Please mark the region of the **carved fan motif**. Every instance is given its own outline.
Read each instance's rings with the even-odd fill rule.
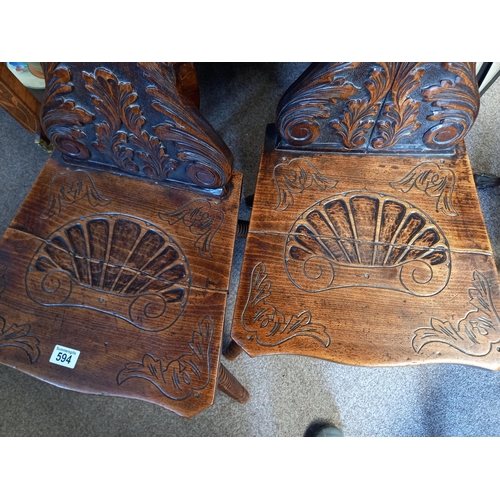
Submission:
[[[312,292],[319,292],[329,289],[356,286],[383,288],[424,296],[434,295],[445,287],[449,279],[451,260],[449,246],[442,231],[423,211],[404,201],[388,195],[367,191],[354,191],[332,196],[317,203],[308,209],[297,219],[289,233],[285,248],[285,267],[292,282],[299,288]]]
[[[142,329],[150,331],[161,331],[172,325],[182,313],[187,302],[190,283],[190,273],[188,263],[182,249],[167,233],[150,223],[133,217],[119,214],[99,214],[69,222],[49,236],[34,255],[26,274],[26,285],[28,294],[32,300],[46,306],[73,306],[91,309],[119,317]]]

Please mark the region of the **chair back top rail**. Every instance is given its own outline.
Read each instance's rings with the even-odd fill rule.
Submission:
[[[46,91],[42,113],[42,125],[51,141],[69,163],[103,169],[122,174],[136,176],[159,183],[179,183],[217,195],[223,194],[231,178],[233,158],[228,148],[196,108],[197,92],[194,69],[190,63],[140,63],[44,63]]]
[[[477,117],[480,99],[474,62],[335,62],[331,63],[313,63],[285,93],[278,106],[276,123],[280,138],[278,147],[284,149],[297,149],[365,153],[402,154],[454,154],[456,145],[464,138]]]

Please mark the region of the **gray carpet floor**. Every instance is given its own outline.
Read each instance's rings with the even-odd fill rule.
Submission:
[[[341,428],[345,436],[500,436],[500,374],[467,366],[444,365],[392,368],[366,368],[346,366],[305,357],[277,356],[253,358],[242,354],[236,361],[224,363],[249,390],[252,399],[245,405],[240,405],[218,391],[212,407],[192,419],[184,419],[158,406],[140,401],[80,394],[47,384],[0,364],[0,436],[302,436],[313,423],[328,422]],[[253,194],[266,124],[273,121],[278,100],[287,87],[308,65],[304,63],[262,63],[214,64],[197,64],[200,86],[202,112],[230,147],[235,157],[234,169],[244,173],[244,195]],[[32,136],[0,109],[0,235],[4,232],[47,159],[47,154],[34,144]],[[466,140],[474,172],[500,175],[500,79],[483,95],[479,117]],[[478,191],[498,268],[500,264],[500,187]],[[239,239],[235,252],[225,331],[225,343],[229,342],[229,333],[245,241]],[[249,219],[250,210],[242,203],[240,218]]]

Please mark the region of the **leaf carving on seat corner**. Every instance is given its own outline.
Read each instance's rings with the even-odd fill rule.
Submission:
[[[199,395],[198,391],[204,389],[210,381],[210,352],[214,331],[214,325],[211,316],[205,315],[200,322],[197,329],[193,331],[191,339],[187,346],[187,352],[171,360],[156,359],[154,355],[146,352],[140,362],[128,362],[122,370],[117,374],[117,381],[119,385],[132,378],[137,378],[146,380],[152,384],[166,397],[173,400],[182,401],[194,395]]]
[[[429,343],[438,342],[446,344],[466,354],[473,356],[486,356],[491,350],[492,345],[500,342],[500,319],[493,302],[491,289],[487,278],[477,270],[473,272],[472,285],[468,290],[469,302],[473,307],[455,327],[450,321],[435,318],[431,318],[429,327],[425,327],[415,330],[412,345],[415,352],[420,353],[423,347]]]
[[[247,332],[256,333],[256,342],[264,346],[276,346],[297,337],[310,337],[322,344],[326,349],[329,345],[331,340],[324,325],[312,321],[312,312],[307,310],[288,316],[277,308],[274,304],[268,301],[271,295],[272,284],[268,276],[264,262],[260,262],[254,268],[251,275],[249,295],[242,316],[242,326]]]

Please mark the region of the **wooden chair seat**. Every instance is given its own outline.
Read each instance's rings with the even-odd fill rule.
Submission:
[[[225,311],[241,190],[242,175],[230,172],[218,192],[163,179],[158,181],[118,170],[111,164],[93,163],[70,157],[72,150],[78,157],[83,150],[110,153],[103,147],[91,141],[74,146],[75,140],[91,133],[75,130],[70,138],[57,135],[53,139],[59,150],[51,156],[0,242],[1,287],[0,308],[0,362],[60,387],[87,393],[135,398],[159,404],[181,415],[191,417],[212,404],[217,386],[242,403],[248,399],[248,393],[219,362]],[[140,71],[128,66],[95,70],[108,78],[110,102],[119,80],[115,73],[140,80]],[[195,113],[185,99],[176,94],[162,101],[164,106],[175,105],[184,113]],[[132,84],[119,82],[129,105],[134,101]],[[120,118],[115,136],[120,140],[128,129],[124,118]],[[209,178],[205,167],[188,162],[187,169],[197,167],[202,182]],[[52,66],[52,74],[70,73],[67,66]],[[139,153],[130,149],[126,154],[138,164]],[[143,135],[142,140],[158,147],[153,136]],[[173,148],[164,136],[162,147],[173,154]],[[61,100],[59,106],[75,109],[75,105]],[[131,113],[138,117],[142,112],[132,108]],[[154,158],[151,152],[144,171]]]
[[[258,178],[232,328],[232,339],[227,355],[232,360],[242,349],[252,356],[267,354],[300,354],[358,366],[392,366],[431,363],[462,363],[496,370],[500,368],[500,296],[498,276],[462,136],[442,131],[442,143],[432,150],[421,138],[434,123],[425,121],[429,108],[413,118],[408,108],[417,109],[416,92],[430,92],[431,82],[421,88],[418,81],[403,92],[396,76],[386,92],[370,102],[377,108],[365,122],[358,121],[360,141],[350,149],[340,136],[331,137],[336,124],[345,124],[351,110],[368,106],[372,88],[366,74],[336,73],[337,69],[323,63],[290,89],[279,107],[277,126],[268,127]],[[410,143],[377,151],[377,133],[393,123],[383,113],[395,101],[399,114],[407,109],[405,126],[419,135]],[[310,112],[319,101],[323,104],[322,113],[306,124],[294,144],[280,126],[280,117],[294,105],[301,113]],[[466,84],[464,75],[436,73],[452,66],[413,63],[413,77],[425,69],[442,89]],[[359,91],[364,77],[366,96],[339,97],[339,87],[355,80]],[[439,100],[438,92],[428,106],[465,109],[465,90],[453,105]],[[300,139],[309,140],[315,122],[318,142],[327,137],[323,144],[298,144]],[[328,85],[334,88],[336,100],[326,93]],[[384,75],[382,62],[371,68]],[[469,99],[473,102],[475,88],[471,87]],[[441,117],[441,129],[450,123]],[[340,107],[337,115],[333,114],[335,104]]]

